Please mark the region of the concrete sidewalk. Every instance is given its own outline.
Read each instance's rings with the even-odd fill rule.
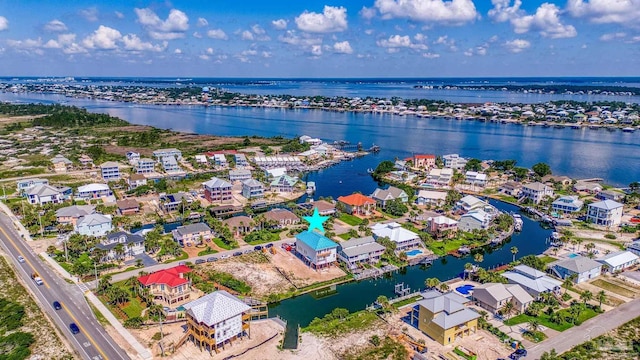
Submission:
[[[15,229],[22,238],[28,241],[32,241],[33,240],[30,235],[28,231],[19,220],[11,210],[4,202],[0,202],[0,208],[12,221]]]

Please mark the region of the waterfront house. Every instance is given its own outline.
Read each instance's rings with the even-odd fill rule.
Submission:
[[[38,185],[49,185],[49,180],[47,179],[33,178],[32,179],[28,179],[22,180],[17,181],[17,192],[22,195]]]
[[[430,169],[434,168],[436,165],[436,156],[432,154],[416,154],[411,158],[407,159],[412,161],[413,163],[413,167],[417,168]]]
[[[165,212],[170,212],[178,210],[183,211],[183,204],[190,205],[194,200],[192,196],[188,193],[184,192],[180,192],[172,194],[162,194],[159,198],[162,207]]]
[[[573,186],[573,190],[577,192],[585,192],[589,194],[596,194],[602,191],[603,189],[602,185],[596,182],[578,181]]]
[[[249,179],[242,181],[242,196],[248,199],[259,199],[264,197],[264,185],[260,182],[254,179],[249,178]]]
[[[443,294],[435,290],[431,290],[422,294],[423,299],[416,303],[417,311],[412,311],[412,323],[417,322],[418,329],[440,344],[443,345],[450,345],[458,339],[469,336],[476,333],[478,325],[478,319],[482,316],[475,311],[465,306],[469,300],[452,292]]]
[[[132,190],[138,188],[138,187],[147,185],[147,180],[145,176],[141,174],[132,174],[127,180],[127,182],[129,190]]]
[[[302,159],[309,160],[313,160],[317,159],[322,155],[313,149],[309,149],[309,150],[300,153],[299,152],[297,156]]]
[[[100,249],[106,252],[106,253],[102,260],[112,260],[120,258],[124,259],[133,257],[145,253],[144,239],[142,236],[135,234],[128,233],[123,231],[113,233],[109,234],[96,245],[96,248]],[[118,249],[118,244],[121,244],[121,249]]]
[[[111,181],[116,181],[120,180],[120,176],[119,165],[117,162],[109,161],[100,165],[102,179],[108,182]]]
[[[184,274],[191,272],[190,268],[184,265],[179,265],[174,267],[158,271],[139,277],[138,281],[143,288],[149,289],[149,293],[154,297],[154,303],[174,309],[186,303],[192,298],[191,289],[191,281]]]
[[[487,183],[487,175],[482,173],[480,173],[473,171],[467,171],[465,174],[465,183],[474,186],[484,187]]]
[[[596,196],[596,198],[602,200],[610,200],[618,202],[623,201],[625,194],[617,191],[609,190],[601,190]]]
[[[623,204],[610,200],[605,200],[598,202],[589,204],[586,216],[587,221],[598,225],[610,227],[619,225],[621,222],[623,211]]]
[[[118,209],[118,213],[123,216],[137,214],[140,210],[138,202],[134,199],[128,198],[130,199],[125,199],[116,201],[116,204]]]
[[[232,342],[250,335],[250,321],[252,308],[236,297],[223,290],[218,290],[183,305],[186,311],[186,333],[187,339],[191,340],[199,349],[217,353],[222,346],[223,349],[225,344],[232,344]]]
[[[112,221],[111,217],[101,214],[97,213],[93,213],[81,217],[76,221],[75,231],[80,234],[83,235],[99,237],[104,236],[113,230]]]
[[[391,186],[386,189],[377,188],[371,196],[375,200],[379,207],[383,209],[386,207],[386,203],[393,200],[399,199],[403,203],[408,203],[408,197],[407,193],[403,190],[393,186]]]
[[[562,185],[563,187],[568,186],[572,184],[572,179],[566,176],[548,175],[546,175],[541,179],[543,183],[551,182],[552,183],[556,183]]]
[[[245,154],[242,154],[238,153],[234,155],[234,162],[235,160],[236,167],[248,167],[249,165]]]
[[[577,256],[553,262],[548,265],[556,275],[562,279],[565,279],[571,275],[575,275],[577,276],[574,281],[576,284],[593,279],[601,274],[602,264],[594,260],[581,256]]]
[[[26,195],[29,203],[33,205],[58,204],[64,201],[65,197],[62,191],[58,188],[45,184],[39,184],[41,185],[36,185],[27,191]]]
[[[234,235],[235,236],[239,236],[248,232],[254,231],[256,228],[253,219],[247,216],[242,215],[238,216],[234,216],[224,220],[223,219],[223,223],[227,225]]]
[[[533,297],[528,293],[519,284],[486,283],[475,287],[473,290],[473,299],[478,306],[494,314],[503,308],[508,303],[512,303],[514,310],[518,313],[523,313],[530,304],[534,301]]]
[[[160,163],[161,163],[163,158],[166,157],[174,157],[179,162],[182,158],[182,154],[180,150],[174,148],[170,148],[168,149],[161,149],[153,151],[153,156],[159,164]]]
[[[521,197],[525,198],[530,199],[533,203],[538,204],[546,197],[553,197],[554,195],[553,188],[545,184],[538,182],[534,182],[522,186]]]
[[[475,210],[482,209],[488,205],[488,203],[472,195],[467,195],[462,198],[456,203],[455,208],[457,210],[465,212],[469,212]]]
[[[178,162],[174,156],[165,156],[161,158],[161,162],[163,169],[166,173],[170,173],[181,172],[182,170],[179,165]]]
[[[306,264],[315,269],[319,269],[335,265],[337,258],[337,252],[338,244],[321,234],[314,231],[304,231],[296,235],[296,239],[295,243],[296,247],[296,251],[301,257]]]
[[[631,252],[638,256],[640,256],[640,240],[636,240],[626,246],[626,249]]]
[[[499,188],[499,192],[511,196],[515,198],[519,198],[522,190],[522,184],[521,184],[517,182],[506,182],[502,184],[501,184]]]
[[[61,208],[56,211],[56,221],[60,224],[70,224],[75,226],[79,218],[88,215],[95,213],[95,206],[89,205],[74,205]]]
[[[438,216],[436,217],[429,217],[427,220],[427,230],[430,234],[436,238],[448,237],[449,238],[455,236],[458,230],[458,221],[449,218],[445,216]]]
[[[474,230],[480,230],[487,229],[491,224],[492,216],[488,213],[481,209],[476,209],[478,210],[473,210],[461,216],[458,222],[458,227],[461,231],[470,232]]]
[[[94,166],[94,164],[93,159],[85,154],[82,154],[78,159],[83,168],[88,169],[93,168]]]
[[[315,201],[298,204],[299,207],[312,213],[314,208],[318,210],[318,213],[322,216],[327,216],[332,215],[336,213],[336,209],[335,204],[325,200],[319,200]]]
[[[222,179],[216,177],[212,177],[209,181],[202,183],[204,190],[204,195],[206,199],[210,202],[230,202],[233,200],[232,191],[232,184]]]
[[[229,171],[229,178],[231,182],[238,181],[242,181],[247,180],[252,178],[252,175],[250,170],[246,169],[234,169]]]
[[[521,286],[535,299],[539,298],[540,294],[548,292],[558,293],[563,283],[546,275],[545,273],[525,265],[518,265],[513,268],[513,270],[502,273],[502,276],[507,278],[509,284],[517,284]]]
[[[436,168],[432,168],[429,172],[425,181],[425,183],[433,187],[438,188],[445,188],[449,186],[451,182],[453,175],[453,169],[447,168],[442,169]]]
[[[78,187],[76,197],[78,199],[87,200],[96,199],[113,196],[113,193],[110,188],[108,184],[94,183],[89,184]]]
[[[378,223],[371,226],[374,237],[378,242],[380,238],[386,237],[396,244],[396,251],[399,252],[408,250],[422,245],[419,235],[409,230],[404,228],[398,222],[392,222],[388,223]]]
[[[300,220],[294,213],[286,209],[278,208],[274,208],[264,214],[265,219],[274,223],[277,224],[276,227],[281,228],[291,225],[299,224]]]
[[[297,180],[296,178],[289,176],[285,174],[277,177],[273,179],[273,180],[270,184],[270,189],[275,192],[282,193],[290,193],[294,191]]]
[[[445,168],[456,169],[460,170],[465,168],[464,167],[466,166],[467,160],[461,157],[457,154],[450,154],[446,155],[443,155],[442,159],[443,159],[444,166]]]
[[[613,252],[595,260],[602,264],[602,268],[603,272],[615,273],[622,271],[635,265],[639,262],[639,257],[634,253],[628,250],[624,251]]]
[[[338,258],[351,270],[358,268],[362,264],[377,264],[380,260],[381,255],[383,254],[386,248],[382,245],[376,242],[372,236],[366,236],[368,237],[354,238],[340,243],[338,249]]]
[[[568,214],[578,212],[582,209],[584,203],[580,200],[578,196],[562,196],[557,199],[552,203],[552,210],[558,213]]]
[[[126,156],[127,160],[130,165],[136,165],[141,158],[139,153],[132,151],[128,151],[126,154]]]
[[[265,170],[265,175],[269,178],[277,178],[281,176],[286,175],[287,168],[285,167],[276,167],[278,168],[269,169]]]
[[[213,239],[213,232],[209,226],[205,223],[197,223],[180,226],[171,232],[174,240],[181,246],[191,246],[200,244],[207,240]]]
[[[418,193],[416,200],[416,204],[426,206],[426,205],[433,206],[440,206],[444,204],[446,200],[447,193],[442,191],[420,190]]]
[[[135,170],[136,174],[150,174],[155,172],[155,163],[152,159],[146,158],[140,158],[135,165]]]
[[[359,215],[366,216],[370,215],[375,211],[376,205],[376,201],[371,198],[358,193],[354,193],[354,194],[346,196],[342,196],[338,197],[338,201],[344,208],[347,213],[354,215]]]

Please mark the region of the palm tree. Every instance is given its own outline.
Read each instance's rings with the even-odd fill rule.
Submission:
[[[382,309],[386,311],[389,307],[390,305],[389,301],[387,297],[383,295],[381,295],[377,297],[376,302],[378,304],[382,307]]]
[[[482,254],[478,253],[477,252],[474,256],[474,261],[479,264],[479,263],[483,262],[484,259]]]
[[[111,275],[103,275],[98,282],[96,289],[96,293],[101,294],[101,295],[105,294],[108,289],[112,286],[111,283],[112,278]]]
[[[507,319],[509,319],[509,315],[514,311],[514,306],[513,302],[509,301],[503,306],[502,310],[505,315],[506,315]]]
[[[439,288],[442,292],[445,292],[449,290],[449,288],[448,284],[447,284],[443,282],[444,283],[440,283]]]
[[[425,287],[429,289],[437,288],[440,283],[440,280],[437,278],[433,277],[431,278],[427,278],[425,281]]]
[[[472,272],[473,268],[473,264],[469,263],[466,263],[464,266],[465,274],[466,276],[464,277],[468,277],[471,272]]]
[[[135,276],[131,276],[125,281],[125,285],[129,288],[129,290],[133,292],[133,294],[137,296],[138,292],[139,285],[138,278]]]
[[[586,291],[584,291],[580,296],[580,298],[586,306],[587,302],[593,299],[593,294],[588,290]]]
[[[512,258],[512,262],[515,262],[515,257],[519,250],[518,249],[516,246],[514,246],[510,248],[510,252],[511,252],[513,256]]]
[[[571,278],[570,277],[566,277],[563,282],[561,286],[565,288],[565,295],[570,287],[572,287],[573,282]]]
[[[564,318],[562,315],[562,313],[555,311],[557,312],[552,312],[549,316],[550,321],[556,324],[561,324],[564,322]]]
[[[580,238],[576,238],[578,239],[574,239],[576,240],[576,244],[578,245],[578,252],[580,247],[580,246],[584,241],[584,240]]]
[[[536,319],[532,319],[529,321],[528,328],[531,333],[533,333],[537,332],[540,326],[540,322]]]
[[[599,308],[602,308],[602,303],[606,301],[607,300],[607,296],[604,290],[602,290],[597,294],[597,298],[599,302]]]

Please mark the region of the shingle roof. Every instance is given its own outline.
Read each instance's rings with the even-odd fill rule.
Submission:
[[[183,305],[189,315],[191,315],[197,322],[206,324],[207,326],[211,326],[239,315],[252,309],[236,297],[223,290],[219,290],[204,296],[196,300]]]
[[[334,242],[328,238],[316,232],[305,231],[296,235],[296,239],[304,243],[308,246],[316,251],[333,248],[335,248],[339,245]]]
[[[56,212],[56,217],[74,217],[79,218],[79,217],[91,214],[95,212],[95,207],[91,205],[74,205],[58,209]]]
[[[262,187],[263,185],[263,184],[255,179],[249,179],[242,181],[243,186],[252,187]]]
[[[396,187],[391,186],[387,189],[383,189],[377,188],[371,196],[374,199],[385,200],[383,201],[396,199],[401,197],[404,192],[406,194],[403,190]]]
[[[448,329],[465,323],[471,320],[479,318],[480,314],[462,305],[467,302],[467,299],[453,293],[448,293],[418,301],[418,304],[435,314],[435,315],[431,322],[444,329]]]
[[[341,248],[343,253],[349,257],[357,256],[363,254],[385,250],[384,246],[376,242],[372,236],[366,236],[368,237],[356,238],[340,243],[339,245]]]
[[[58,189],[52,186],[45,184],[39,184],[30,189],[27,194],[31,196],[37,195],[39,197],[50,196],[61,193]]]
[[[204,223],[197,223],[193,224],[190,224],[178,227],[175,231],[181,236],[195,233],[211,231],[210,227],[206,224]]]
[[[535,191],[544,191],[544,190],[549,187],[539,182],[535,182],[533,183],[527,184],[522,187],[528,189]]]
[[[86,226],[95,226],[107,223],[111,223],[112,219],[102,214],[96,213],[93,214],[91,214],[81,217],[78,221],[76,226],[79,227],[83,225]]]
[[[119,167],[119,164],[116,162],[109,161],[107,162],[103,163],[99,166],[102,168],[106,168]]]

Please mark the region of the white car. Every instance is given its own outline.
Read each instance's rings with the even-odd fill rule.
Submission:
[[[18,256],[17,258],[20,263],[24,263],[25,261],[25,260],[22,256]]]

